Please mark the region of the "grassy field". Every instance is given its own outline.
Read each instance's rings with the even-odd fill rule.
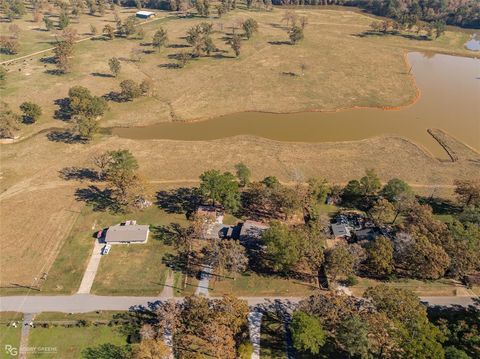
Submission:
[[[22,100],[21,93],[28,91],[44,109],[43,119],[37,124],[23,127],[24,135],[51,126],[62,126],[61,121],[51,119],[55,110],[54,100],[65,96],[72,84],[82,85],[92,89],[95,94],[103,95],[118,88],[119,81],[130,78],[138,80],[149,78],[155,82],[155,96],[125,103],[111,103],[111,110],[102,122],[104,126],[138,126],[163,121],[203,119],[233,112],[252,111],[287,112],[310,110],[330,110],[359,106],[399,106],[410,102],[417,96],[404,60],[406,50],[431,51],[471,55],[462,45],[469,35],[458,32],[449,32],[435,41],[410,40],[400,36],[362,36],[372,21],[370,17],[349,11],[339,11],[312,9],[295,11],[301,16],[306,15],[309,21],[305,31],[305,41],[295,46],[283,43],[288,40],[285,23],[281,21],[284,10],[276,9],[271,12],[236,10],[221,18],[168,18],[144,25],[146,36],[144,40],[85,41],[76,45],[73,70],[65,76],[55,76],[44,71],[53,67],[36,59],[19,64],[21,71],[12,67],[7,85],[0,93],[5,101],[16,107]],[[183,69],[170,68],[176,61],[172,59],[186,44],[184,37],[189,27],[206,20],[214,25],[213,39],[218,49],[214,56],[196,58]],[[231,50],[224,40],[234,24],[250,16],[259,22],[259,33],[250,40],[243,42],[240,58],[234,58]],[[153,52],[149,42],[160,24],[168,31],[169,47],[159,53]],[[109,77],[108,60],[112,55],[121,59],[122,71],[118,78]],[[301,80],[284,74],[299,72],[301,62],[308,66]],[[130,61],[131,52],[136,49],[142,53],[140,62]],[[90,20],[89,15],[84,15],[80,22]]]
[[[45,322],[54,321],[67,321],[86,320],[94,322],[97,321],[101,322],[110,321],[116,313],[122,313],[119,311],[97,311],[99,312],[77,313],[72,313],[50,312],[42,312],[35,316],[35,321]]]
[[[15,107],[26,98],[35,99],[45,111],[38,124],[22,127],[23,134],[33,133],[53,126],[62,127],[65,123],[53,118],[55,100],[64,97],[72,85],[84,85],[100,96],[118,88],[119,81],[128,78],[139,80],[151,76],[155,83],[156,96],[126,103],[111,103],[111,110],[101,124],[105,126],[118,125],[143,125],[160,121],[206,118],[229,112],[259,110],[278,112],[358,106],[394,106],[409,102],[416,94],[404,60],[405,50],[426,50],[467,55],[462,46],[465,34],[450,31],[436,41],[408,40],[402,37],[361,37],[372,19],[364,15],[347,11],[317,10],[296,10],[309,18],[305,41],[296,46],[274,44],[287,38],[281,19],[284,11],[276,9],[272,12],[233,11],[221,19],[210,19],[214,24],[214,41],[227,58],[202,57],[191,62],[183,69],[173,69],[161,66],[174,61],[168,57],[185,45],[184,35],[187,29],[204,19],[164,19],[145,25],[146,40],[85,41],[77,45],[73,71],[65,76],[55,76],[44,72],[52,66],[37,59],[20,64],[21,71],[11,68],[6,87],[0,90],[0,98]],[[19,287],[40,285],[42,273],[48,273],[48,280],[41,286],[50,292],[70,293],[77,288],[91,247],[90,237],[96,216],[107,219],[105,226],[115,219],[104,213],[89,214],[82,209],[84,202],[75,199],[75,189],[88,187],[90,183],[63,180],[58,172],[69,166],[90,167],[92,155],[111,149],[129,148],[138,159],[142,173],[150,184],[152,197],[159,188],[185,184],[194,185],[203,171],[212,168],[234,171],[234,165],[242,161],[250,167],[256,180],[272,174],[285,182],[291,182],[300,174],[306,178],[313,176],[324,177],[332,183],[343,183],[363,175],[365,168],[375,168],[382,180],[399,177],[411,183],[419,193],[430,194],[434,185],[442,185],[436,193],[451,194],[453,179],[477,177],[478,161],[439,162],[419,147],[402,138],[382,137],[350,142],[309,144],[305,143],[283,143],[245,136],[212,141],[136,141],[101,135],[87,145],[52,142],[42,133],[17,144],[2,146],[0,153],[1,168],[0,195],[2,266],[0,279],[1,293],[20,293]],[[239,59],[231,58],[231,51],[220,39],[234,22],[251,16],[259,22],[260,33],[244,44]],[[158,53],[148,53],[152,47],[141,45],[148,42],[160,23],[168,30],[170,47]],[[118,79],[104,76],[108,72],[107,59],[113,56],[122,57],[122,72]],[[305,80],[293,81],[282,72],[299,71],[299,61],[307,63]],[[145,49],[140,62],[128,61],[132,49]],[[74,223],[80,230],[72,230]]]
[[[92,326],[88,327],[74,327],[70,328],[60,327],[40,328],[33,328],[30,333],[29,342],[29,347],[51,347],[56,348],[56,354],[46,353],[29,354],[28,358],[57,358],[68,359],[81,358],[81,354],[82,350],[88,347],[93,347],[101,344],[108,343],[116,345],[126,345],[126,338],[117,331],[115,327],[103,326]]]
[[[396,280],[389,282],[383,282],[381,283],[373,279],[359,278],[359,282],[356,286],[349,287],[354,295],[361,296],[366,289],[381,284],[412,290],[414,292],[419,296],[450,296],[461,295],[463,292],[463,288],[456,285],[453,281],[445,279],[434,281],[423,281],[411,279],[406,279]]]
[[[210,293],[211,296],[220,296],[225,294],[232,293],[238,296],[306,296],[314,293],[314,288],[311,284],[302,282],[298,280],[286,279],[278,277],[266,276],[262,276],[252,272],[241,275],[237,275],[236,279],[233,279],[233,275],[227,275],[220,280],[211,280],[209,284],[211,288]]]

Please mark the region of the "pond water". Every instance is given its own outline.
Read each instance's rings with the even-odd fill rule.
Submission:
[[[480,39],[477,34],[476,33],[472,35],[471,39],[467,42],[465,43],[465,47],[470,50],[475,51],[480,51]]]
[[[281,141],[316,142],[357,140],[384,134],[392,134],[408,138],[425,147],[436,156],[445,158],[445,152],[427,132],[427,128],[441,128],[476,149],[480,149],[480,60],[476,59],[435,54],[409,53],[408,58],[421,93],[420,99],[413,105],[407,106],[399,110],[361,109],[332,112],[312,112],[289,114],[276,114],[249,112],[232,114],[204,121],[189,123],[174,122],[162,123],[145,127],[121,128],[113,128],[112,133],[117,136],[134,139],[169,139],[193,141],[218,139],[238,135],[253,135]]]

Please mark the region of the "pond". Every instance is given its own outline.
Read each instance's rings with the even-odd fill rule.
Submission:
[[[118,128],[112,129],[112,133],[120,137],[135,139],[168,139],[192,141],[218,139],[238,135],[253,135],[281,141],[310,142],[342,141],[357,140],[379,135],[390,134],[405,137],[425,147],[436,156],[445,158],[445,152],[427,132],[427,128],[440,128],[475,148],[480,149],[480,60],[476,59],[435,54],[424,54],[415,52],[407,55],[417,84],[421,91],[421,97],[416,103],[398,110],[366,109],[355,109],[336,112],[311,112],[288,114],[277,114],[250,112],[232,114],[204,121],[189,123],[174,122],[162,123],[146,127]]]

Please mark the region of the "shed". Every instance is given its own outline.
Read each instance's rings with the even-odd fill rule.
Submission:
[[[155,14],[154,12],[146,11],[140,11],[136,12],[136,17],[139,18],[144,19],[148,19],[155,16]]]
[[[149,225],[137,225],[135,221],[128,221],[125,223],[119,224],[109,227],[106,233],[105,240],[106,243],[146,243],[148,239],[149,231]]]

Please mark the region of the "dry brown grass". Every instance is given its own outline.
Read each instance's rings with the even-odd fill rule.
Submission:
[[[381,137],[351,142],[309,144],[276,142],[248,136],[204,142],[169,141],[165,140],[137,141],[111,137],[99,140],[90,145],[69,145],[47,141],[45,135],[39,135],[21,143],[2,147],[1,158],[3,174],[0,202],[2,225],[0,244],[2,251],[2,285],[18,282],[25,284],[48,268],[77,214],[81,203],[74,200],[75,188],[87,187],[86,183],[68,182],[59,178],[58,171],[67,166],[88,166],[93,154],[116,148],[129,148],[138,159],[142,173],[149,180],[152,193],[162,187],[179,183],[194,185],[202,172],[210,168],[233,171],[236,163],[243,161],[251,168],[256,180],[269,175],[277,175],[281,181],[290,182],[298,178],[306,179],[312,176],[324,177],[333,183],[344,183],[350,179],[362,176],[365,168],[374,168],[384,181],[394,177],[400,177],[417,186],[417,190],[431,192],[433,185],[451,186],[455,178],[475,178],[480,168],[478,162],[462,161],[451,163],[437,161],[411,142],[395,137]]]

